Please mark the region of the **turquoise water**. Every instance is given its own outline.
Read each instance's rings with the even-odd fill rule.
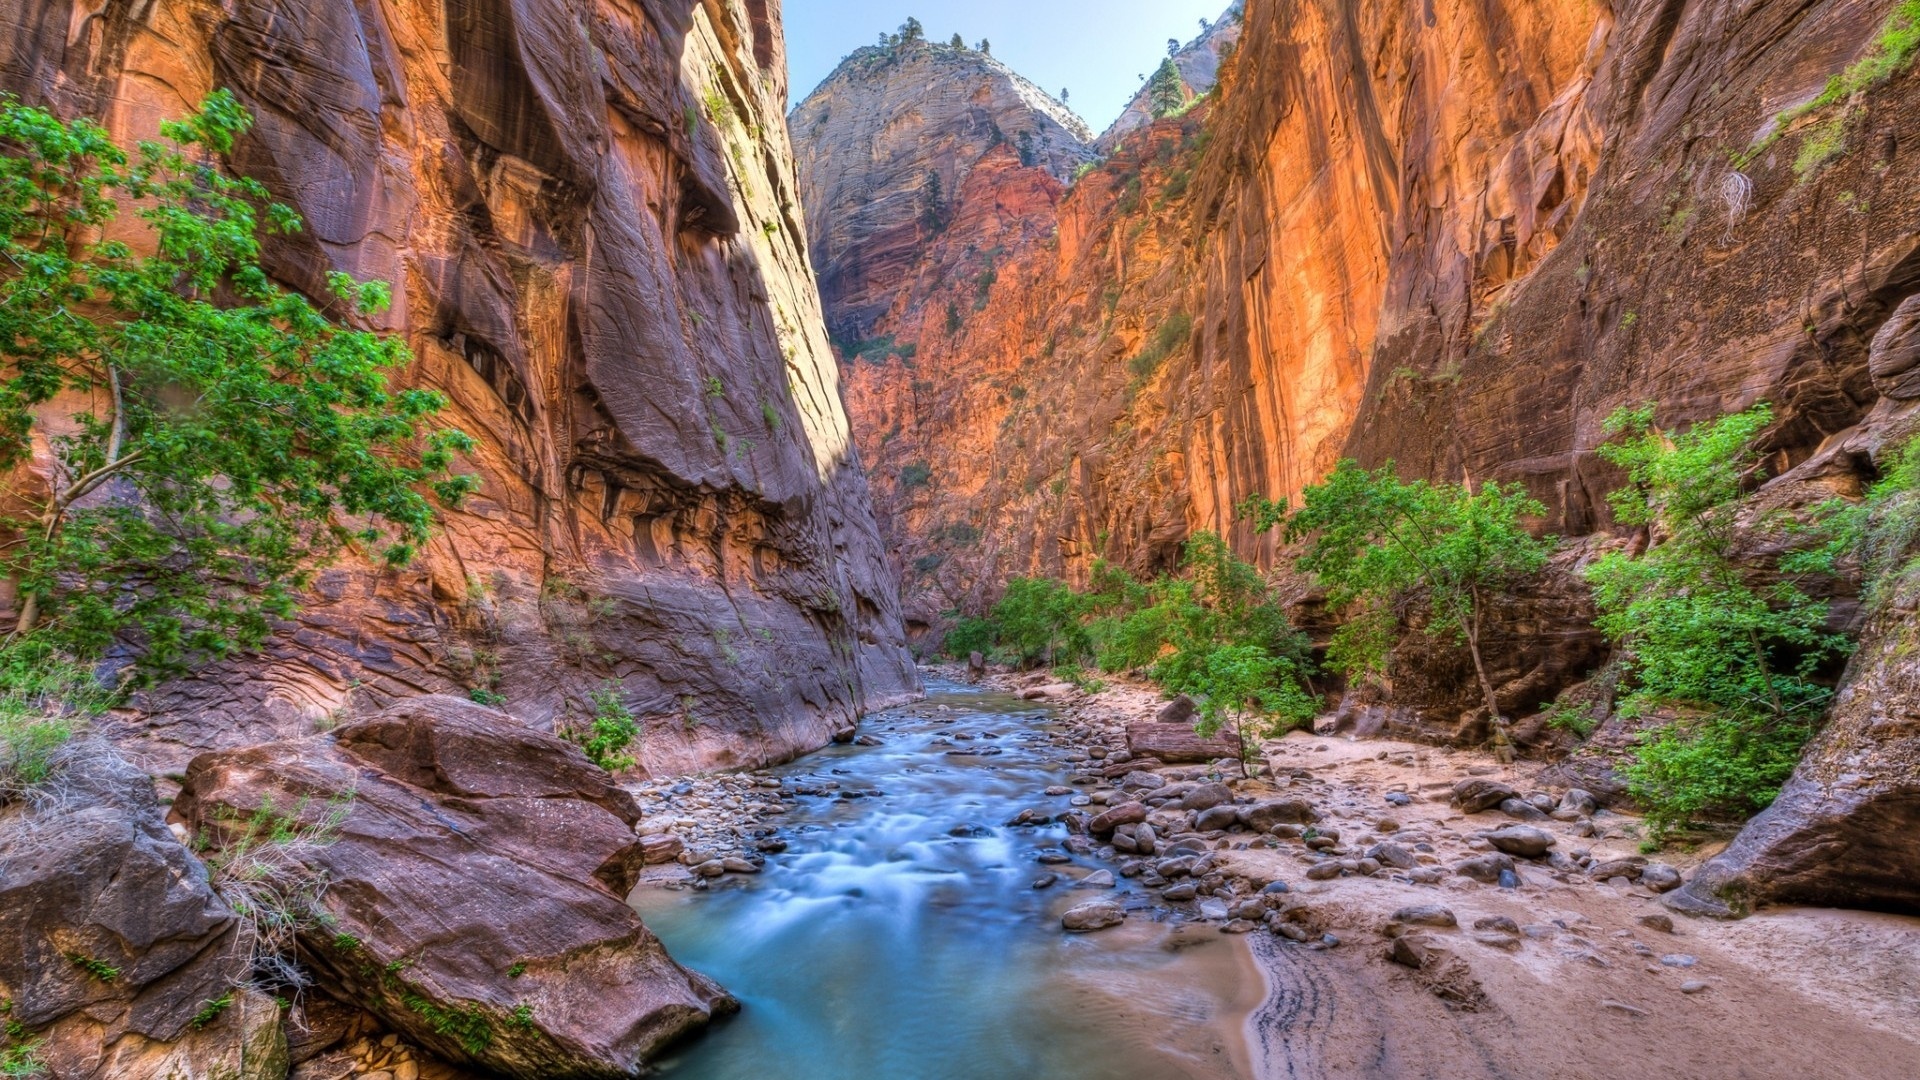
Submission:
[[[936,683],[926,703],[869,718],[861,729],[886,741],[881,747],[832,747],[776,772],[882,795],[856,799],[816,796],[795,798],[781,835],[791,846],[758,876],[730,877],[710,892],[641,890],[635,905],[678,960],[719,980],[742,1000],[743,1010],[668,1057],[661,1072],[678,1080],[905,1078],[916,1080],[1008,1080],[1028,1077],[1169,1080],[1238,1076],[1239,1020],[1259,989],[1242,944],[1207,927],[1158,923],[1142,898],[1124,927],[1086,936],[1062,934],[1057,916],[1066,907],[1116,890],[1030,887],[1049,868],[1084,873],[1101,865],[1082,858],[1076,868],[1040,866],[1033,856],[1065,839],[1064,828],[1014,829],[1002,825],[1028,806],[1053,814],[1067,808],[1067,797],[1044,797],[1043,788],[1066,783],[1069,768],[1042,735],[1054,721],[1048,710],[1004,696]],[[950,756],[947,750],[998,747],[998,756]]]

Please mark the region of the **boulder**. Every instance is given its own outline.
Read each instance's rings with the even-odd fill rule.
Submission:
[[[1119,904],[1108,900],[1101,900],[1080,904],[1069,909],[1062,915],[1062,927],[1068,931],[1080,933],[1096,931],[1117,925],[1125,920],[1125,912]]]
[[[0,996],[8,1001],[6,1020],[35,1032],[40,1060],[60,1079],[224,1075],[246,1080],[282,1080],[288,1064],[280,1010],[266,996],[233,989],[249,975],[237,918],[209,880],[206,870],[167,827],[151,779],[99,742],[73,743],[56,758],[54,782],[43,799],[0,806]],[[225,996],[230,1004],[196,1027],[194,1021],[208,1004]]]
[[[1401,908],[1395,911],[1392,916],[1393,921],[1410,925],[1444,928],[1452,928],[1458,925],[1457,917],[1450,909],[1439,905],[1416,905]]]
[[[1165,763],[1210,763],[1222,758],[1239,758],[1240,748],[1237,740],[1224,731],[1211,737],[1202,737],[1187,723],[1140,722],[1128,725],[1126,729],[1128,749],[1135,756],[1152,756]]]
[[[1557,843],[1557,837],[1541,829],[1524,825],[1514,825],[1482,834],[1498,851],[1523,858],[1541,858]]]
[[[202,755],[191,763],[173,812],[217,849],[247,835],[267,813],[285,816],[308,828],[333,820],[330,842],[304,845],[289,854],[329,884],[319,900],[327,923],[301,935],[301,945],[326,992],[368,1009],[408,1040],[451,1062],[509,1075],[624,1075],[638,1071],[664,1044],[736,1005],[717,985],[678,966],[624,901],[643,862],[634,801],[571,744],[457,697],[415,698],[325,737]]]
[[[1450,802],[1464,813],[1477,813],[1497,807],[1507,800],[1519,798],[1519,792],[1505,783],[1481,777],[1471,777],[1456,783]]]
[[[1455,873],[1486,884],[1498,884],[1504,875],[1514,874],[1514,864],[1508,854],[1492,853],[1456,862],[1454,866]]]
[[[1146,821],[1148,813],[1147,807],[1139,802],[1127,802],[1110,808],[1095,816],[1088,822],[1087,831],[1093,835],[1104,835],[1110,833],[1118,826],[1136,824]]]
[[[1504,815],[1523,821],[1541,821],[1548,820],[1549,814],[1528,800],[1513,798],[1501,801],[1498,808]]]
[[[1303,799],[1280,799],[1239,808],[1239,816],[1242,823],[1255,832],[1267,832],[1276,825],[1285,824],[1302,825],[1311,824],[1320,820],[1321,815],[1311,803]]]
[[[1226,785],[1218,783],[1199,784],[1185,794],[1180,803],[1180,808],[1185,810],[1204,811],[1230,803],[1233,799],[1233,793]]]
[[[1239,816],[1236,808],[1229,805],[1222,805],[1203,810],[1197,814],[1194,821],[1194,829],[1201,832],[1224,831],[1239,823]]]
[[[1176,725],[1190,728],[1197,711],[1197,704],[1187,695],[1181,693],[1163,705],[1155,714],[1155,723],[1163,725]]]

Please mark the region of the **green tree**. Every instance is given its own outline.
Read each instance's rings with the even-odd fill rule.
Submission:
[[[1148,95],[1150,111],[1155,118],[1162,118],[1179,112],[1186,104],[1186,89],[1179,72],[1172,59],[1168,58],[1162,62],[1148,82]]]
[[[960,33],[955,32],[949,42],[949,47],[956,50],[962,50],[966,47],[964,41]]]
[[[1261,722],[1255,734],[1273,735],[1312,718],[1320,702],[1303,688],[1303,673],[1294,660],[1274,655],[1260,645],[1242,644],[1222,646],[1207,652],[1186,685],[1200,700],[1200,718],[1195,731],[1208,737],[1227,727],[1233,732],[1243,764],[1250,760],[1249,724]]]
[[[1091,640],[1082,620],[1089,610],[1087,599],[1063,583],[1049,579],[1018,577],[1010,580],[1005,594],[992,610],[992,619],[997,628],[997,641],[1019,664],[1030,665],[1042,661],[1049,667],[1074,662],[1092,652]]]
[[[900,28],[898,36],[901,44],[910,45],[924,40],[924,27],[918,19],[910,16],[905,21]]]
[[[1482,656],[1483,622],[1488,601],[1544,565],[1555,541],[1530,535],[1520,519],[1545,513],[1519,486],[1485,483],[1476,491],[1467,486],[1399,481],[1391,463],[1372,472],[1347,459],[1322,483],[1304,491],[1302,507],[1287,524],[1288,539],[1309,541],[1299,565],[1329,587],[1331,605],[1348,610],[1350,617],[1334,634],[1327,658],[1351,677],[1384,672],[1402,612],[1417,601],[1431,613],[1426,632],[1462,643],[1469,652],[1490,722],[1495,750],[1503,760],[1512,760],[1512,743]]]
[[[0,464],[19,468],[32,454],[37,433],[51,453],[52,471],[44,488],[22,485],[2,523],[13,536],[0,561],[21,596],[18,624],[8,643],[86,659],[118,640],[133,650],[147,676],[177,671],[193,660],[260,646],[276,618],[288,616],[310,572],[349,545],[361,545],[387,564],[405,564],[426,539],[434,516],[428,494],[457,503],[475,482],[449,473],[455,454],[472,445],[463,434],[429,427],[445,400],[432,390],[390,390],[386,377],[411,361],[403,343],[342,324],[378,313],[389,301],[387,286],[332,274],[323,308],[272,283],[260,266],[260,233],[295,231],[301,223],[253,180],[223,175],[218,162],[252,120],[229,94],[217,91],[194,117],[162,125],[162,139],[123,153],[99,127],[5,101],[0,110]],[[78,410],[66,425],[43,426],[45,407],[64,396]],[[123,220],[118,199],[132,200],[138,225]],[[144,256],[114,236],[137,234]]]
[[[1763,405],[1679,432],[1656,429],[1651,406],[1618,411],[1605,423],[1612,440],[1599,450],[1603,457],[1626,470],[1630,484],[1609,497],[1618,521],[1647,529],[1655,542],[1641,555],[1613,552],[1588,567],[1603,632],[1623,648],[1633,688],[1619,705],[1630,717],[1664,705],[1683,715],[1642,740],[1626,775],[1657,832],[1664,832],[1706,809],[1752,812],[1770,804],[1832,693],[1810,677],[1821,664],[1845,648],[1845,640],[1824,631],[1828,605],[1809,597],[1797,584],[1745,559],[1740,507],[1748,480],[1760,467],[1756,438],[1773,421],[1770,407]]]

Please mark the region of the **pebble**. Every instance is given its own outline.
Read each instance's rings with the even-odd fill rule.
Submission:
[[[1664,966],[1678,968],[1693,968],[1698,962],[1697,958],[1687,954],[1667,954],[1660,957],[1660,963]]]
[[[1601,1002],[1601,1007],[1633,1017],[1643,1017],[1647,1015],[1646,1010],[1637,1007],[1626,1003],[1608,999]]]
[[[1116,883],[1115,877],[1112,871],[1105,869],[1100,869],[1082,879],[1078,883],[1079,887],[1092,888],[1113,888]]]
[[[1700,993],[1710,988],[1710,984],[1704,981],[1692,980],[1682,984],[1679,988],[1682,993],[1691,995]]]

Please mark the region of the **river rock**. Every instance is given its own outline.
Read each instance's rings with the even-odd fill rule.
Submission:
[[[1315,881],[1330,880],[1340,877],[1344,869],[1340,860],[1328,860],[1311,865],[1305,872],[1304,876],[1309,880]]]
[[[640,837],[643,860],[648,866],[673,862],[686,848],[685,841],[678,836],[667,833],[657,833]]]
[[[1062,916],[1062,927],[1070,932],[1092,932],[1118,925],[1125,920],[1124,909],[1117,903],[1105,899],[1081,904],[1068,909]]]
[[[1500,812],[1510,817],[1523,821],[1544,821],[1549,819],[1549,814],[1529,800],[1516,798],[1511,798],[1502,801],[1499,805]]]
[[[1579,788],[1572,788],[1564,793],[1558,804],[1558,809],[1572,812],[1581,816],[1590,816],[1598,810],[1597,800],[1590,792]]]
[[[1507,854],[1491,853],[1454,863],[1455,873],[1485,884],[1498,884],[1503,874],[1510,874],[1514,873],[1512,860]]]
[[[1169,902],[1183,902],[1195,899],[1198,893],[1198,884],[1191,881],[1184,881],[1169,886],[1162,891],[1161,895],[1163,899]]]
[[[1155,716],[1155,724],[1190,727],[1197,712],[1197,706],[1193,699],[1185,694],[1180,694],[1161,706]]]
[[[1683,882],[1682,876],[1678,870],[1671,866],[1659,863],[1652,863],[1643,868],[1639,877],[1640,884],[1656,893],[1666,893],[1678,888]]]
[[[1267,832],[1278,824],[1302,825],[1315,823],[1321,819],[1321,815],[1311,803],[1303,799],[1279,799],[1240,808],[1239,813],[1241,822],[1254,832]]]
[[[1529,826],[1515,825],[1482,834],[1498,850],[1507,854],[1525,858],[1538,858],[1544,856],[1557,842],[1557,837],[1546,831]]]
[[[1236,809],[1228,804],[1207,809],[1196,815],[1193,828],[1197,831],[1203,832],[1224,831],[1239,823],[1239,816]]]
[[[1195,786],[1185,794],[1179,805],[1182,810],[1204,811],[1232,803],[1233,793],[1225,784],[1215,783],[1208,783]]]
[[[1452,792],[1451,803],[1464,813],[1473,814],[1497,807],[1509,799],[1517,799],[1520,793],[1505,783],[1482,777],[1470,777],[1457,783]]]
[[[1157,774],[1141,770],[1127,772],[1119,781],[1117,786],[1123,789],[1139,792],[1156,790],[1165,786],[1167,781]]]
[[[1457,916],[1449,909],[1439,905],[1414,905],[1400,908],[1393,913],[1392,920],[1405,924],[1441,928],[1450,928],[1458,926]]]
[[[323,989],[372,1012],[404,1038],[451,1062],[512,1075],[620,1075],[637,1072],[657,1049],[735,1004],[718,986],[676,965],[624,900],[642,864],[633,799],[570,743],[460,698],[417,697],[327,736],[201,755],[189,767],[173,812],[217,851],[267,802],[311,827],[328,814],[340,815],[333,842],[289,852],[311,872],[326,874],[325,925],[301,936],[301,946]],[[538,1001],[530,1022],[514,1017],[517,1004]]]
[[[1094,835],[1104,835],[1110,833],[1119,825],[1136,824],[1146,821],[1149,809],[1141,802],[1127,802],[1108,809],[1093,817],[1087,824],[1087,831]]]
[[[1116,883],[1115,875],[1109,870],[1101,868],[1081,879],[1077,884],[1082,887],[1091,888],[1113,888]]]
[[[1128,748],[1134,756],[1150,756],[1168,764],[1190,763],[1207,764],[1222,758],[1239,758],[1239,743],[1230,735],[1223,733],[1210,737],[1203,737],[1196,733],[1190,724],[1142,722],[1128,725],[1126,729]]]
[[[1410,851],[1398,844],[1388,842],[1374,845],[1367,849],[1366,856],[1385,866],[1403,870],[1412,869],[1418,865],[1417,857]]]

